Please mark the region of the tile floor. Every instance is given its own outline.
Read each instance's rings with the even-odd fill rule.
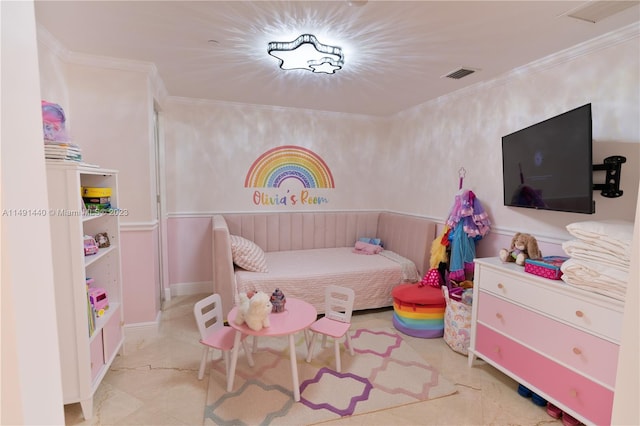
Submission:
[[[66,425],[201,425],[208,384],[208,375],[200,382],[197,375],[201,353],[198,333],[192,311],[194,303],[205,295],[176,296],[165,304],[158,337],[141,342],[134,347],[127,346],[125,355],[117,357],[96,393],[94,400],[94,417],[89,421],[84,421],[79,403],[65,406]],[[449,380],[456,384],[459,392],[451,396],[327,422],[322,425],[522,425],[563,424],[546,414],[545,410],[517,394],[517,383],[480,360],[476,360],[473,368],[468,368],[467,357],[452,351],[442,339],[421,339],[405,336],[406,340]],[[384,309],[353,315],[354,326],[378,327],[391,326],[392,309]]]

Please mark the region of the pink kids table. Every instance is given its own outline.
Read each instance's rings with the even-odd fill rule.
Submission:
[[[293,386],[294,400],[300,401],[300,392],[294,336],[296,332],[303,330],[310,326],[317,318],[317,311],[313,305],[299,299],[287,298],[284,312],[276,313],[271,313],[269,317],[270,322],[270,326],[259,331],[255,331],[246,326],[246,324],[238,325],[234,322],[237,314],[237,307],[234,307],[230,312],[227,319],[230,326],[234,328],[236,331],[228,380],[227,385],[227,392],[231,392],[233,387],[239,347],[240,347],[242,334],[261,337],[278,336],[287,335],[289,339],[290,359]]]

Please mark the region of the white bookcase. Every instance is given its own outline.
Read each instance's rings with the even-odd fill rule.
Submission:
[[[117,171],[92,167],[73,163],[47,160],[47,176],[52,243],[52,250],[58,331],[64,404],[80,402],[85,420],[93,416],[93,396],[116,356],[123,348],[124,335],[123,330],[122,282],[121,275],[119,217]],[[112,211],[105,213],[87,213],[82,202],[81,189],[83,187],[103,187],[112,189],[111,201]],[[101,317],[96,318],[94,330],[90,334],[91,312],[89,307],[86,282],[86,278],[93,278],[92,287],[105,289],[109,306]],[[84,235],[95,235],[106,231],[110,242],[109,247],[100,249],[97,254],[84,256]]]

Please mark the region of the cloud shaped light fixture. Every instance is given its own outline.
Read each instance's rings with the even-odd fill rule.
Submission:
[[[280,60],[280,68],[284,70],[297,69],[304,69],[316,73],[321,73],[332,74],[337,70],[341,69],[344,64],[344,56],[340,47],[321,44],[313,34],[304,34],[290,42],[269,42],[267,52],[269,54]]]

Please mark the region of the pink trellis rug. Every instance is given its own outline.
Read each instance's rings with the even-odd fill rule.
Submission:
[[[323,349],[320,340],[311,363],[306,363],[307,350],[302,332],[297,336],[296,345],[301,397],[300,402],[294,402],[287,337],[259,339],[258,349],[254,355],[255,366],[250,368],[241,350],[239,355],[233,392],[227,393],[223,359],[216,359],[210,365],[210,377],[208,393],[204,414],[204,425],[243,425],[310,424],[346,416],[353,415],[446,396],[456,393],[456,387],[436,371],[411,347],[403,339],[397,330],[390,328],[369,329],[363,328],[350,331],[355,353],[353,358],[341,344],[342,373],[335,372],[333,341],[329,340]]]

